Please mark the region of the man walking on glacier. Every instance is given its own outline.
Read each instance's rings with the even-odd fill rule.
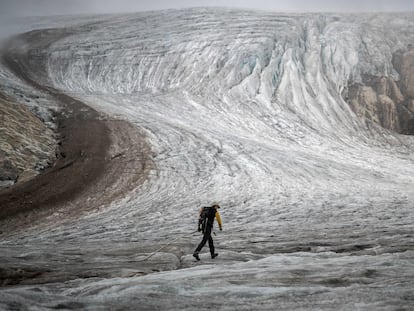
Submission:
[[[213,259],[219,255],[215,252],[213,240],[211,234],[214,222],[214,219],[216,219],[219,226],[220,231],[222,231],[222,223],[220,215],[218,211],[220,207],[217,203],[210,207],[201,207],[199,214],[198,231],[203,231],[203,238],[202,240],[192,255],[198,260],[200,260],[199,253],[208,240],[211,257]]]

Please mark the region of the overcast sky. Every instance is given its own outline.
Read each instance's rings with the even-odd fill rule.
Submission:
[[[192,0],[151,0],[147,1],[139,0],[0,0],[0,16],[6,16],[10,17],[17,16],[35,16],[77,14],[104,13],[111,13],[141,11],[175,8],[195,7],[204,6],[220,6],[240,8],[254,8],[264,10],[297,12],[299,11],[328,12],[356,12],[379,11],[414,11],[414,0],[300,0]]]

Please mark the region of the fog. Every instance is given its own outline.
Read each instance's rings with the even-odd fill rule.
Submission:
[[[144,1],[124,0],[115,1],[105,0],[91,0],[87,1],[75,0],[38,0],[34,1],[22,0],[8,1],[2,0],[0,3],[1,7],[0,12],[0,16],[7,17],[57,15],[105,13],[112,13],[155,10],[177,8],[210,6],[219,6],[245,8],[278,11],[314,11],[323,12],[332,11],[339,12],[384,11],[410,11],[414,10],[414,2],[407,0],[380,0],[376,1],[368,0],[355,0],[343,1],[317,0],[313,1],[299,0],[284,1],[280,0],[273,1],[267,0],[230,0],[226,1],[212,0],[201,0],[197,1],[183,0],[173,0],[169,1],[163,0]]]

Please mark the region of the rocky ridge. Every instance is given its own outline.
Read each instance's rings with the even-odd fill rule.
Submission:
[[[349,88],[344,96],[352,109],[358,116],[374,122],[387,129],[395,131],[402,134],[414,135],[414,49],[410,44],[405,51],[399,50],[393,54],[392,63],[400,78],[399,80],[395,80],[391,77],[383,76],[376,76],[367,74],[362,76],[362,83],[357,83],[350,82]]]

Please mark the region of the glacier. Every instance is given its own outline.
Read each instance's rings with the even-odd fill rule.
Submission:
[[[123,163],[121,171],[113,170],[103,185],[34,219],[25,227],[3,232],[0,236],[0,271],[31,276],[0,288],[0,308],[7,310],[81,309],[86,310],[187,310],[216,308],[222,310],[330,310],[335,309],[378,310],[411,309],[414,305],[414,139],[383,128],[355,114],[342,96],[351,83],[361,83],[363,75],[386,76],[398,81],[399,76],[392,64],[392,54],[414,43],[414,13],[363,14],[289,14],[214,8],[199,8],[80,18],[75,17],[48,25],[16,37],[9,42],[6,53],[24,69],[26,78],[37,82],[37,88],[14,73],[3,60],[0,70],[1,92],[17,99],[17,90],[27,96],[34,93],[40,97],[25,104],[51,110],[59,109],[59,102],[52,94],[59,92],[96,110],[103,122],[125,121],[132,128],[127,140],[112,150],[112,158]],[[220,203],[224,230],[214,237],[219,257],[212,261],[203,253],[199,264],[190,256],[201,238],[195,231],[199,206]],[[150,158],[142,180],[136,177],[144,148]],[[121,193],[108,202],[94,198],[115,190]],[[4,219],[0,223],[6,229],[14,220]],[[75,216],[70,211],[75,208],[85,211]]]

